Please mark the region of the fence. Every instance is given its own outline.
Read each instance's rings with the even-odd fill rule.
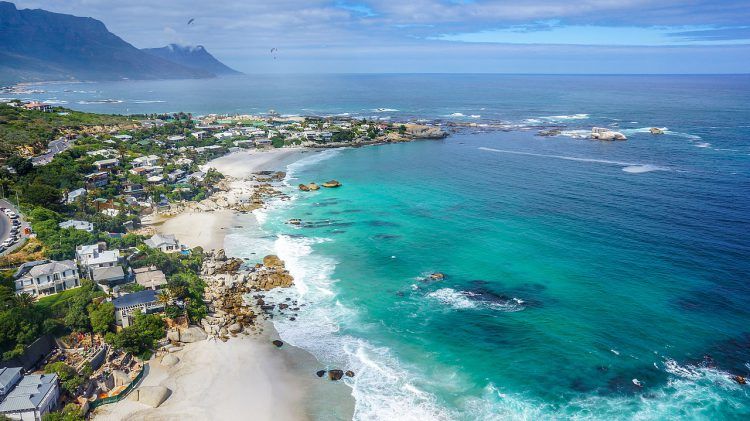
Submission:
[[[137,386],[144,375],[148,364],[144,364],[144,366],[141,370],[128,386],[115,396],[112,396],[95,400],[89,404],[89,409],[92,410],[100,406],[107,404],[114,403],[118,402],[123,399]]]

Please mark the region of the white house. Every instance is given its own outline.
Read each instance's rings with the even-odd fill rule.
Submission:
[[[148,289],[141,291],[128,294],[114,299],[113,302],[115,309],[115,315],[116,323],[124,327],[128,327],[133,321],[134,314],[137,310],[144,314],[160,312],[164,310],[164,304],[158,300],[158,292],[154,290]]]
[[[131,165],[135,168],[141,167],[156,166],[159,161],[159,157],[155,155],[149,155],[147,156],[143,156],[135,158],[131,161]]]
[[[4,416],[13,420],[30,420],[41,421],[43,416],[55,409],[59,396],[58,378],[56,374],[30,374],[22,377],[20,367],[13,368],[0,368],[0,391],[5,390],[5,393],[0,394],[0,415]]]
[[[93,165],[96,166],[99,171],[101,171],[111,169],[119,165],[119,159],[115,158],[111,158],[109,159],[99,160],[94,162]]]
[[[182,250],[182,245],[176,239],[174,235],[168,235],[156,234],[149,239],[144,241],[144,244],[151,248],[158,249],[166,253],[170,253],[180,251]]]
[[[75,220],[68,220],[60,223],[58,226],[63,229],[72,228],[79,230],[90,232],[93,232],[94,228],[93,223],[87,221]]]
[[[175,136],[170,136],[166,139],[169,141],[173,142],[180,141],[185,139],[185,136],[181,135],[173,135]]]
[[[128,135],[116,135],[112,137],[122,141],[127,141],[132,140],[132,136]]]
[[[80,197],[84,197],[87,193],[87,192],[85,188],[80,188],[71,191],[67,193],[66,198],[66,203],[69,204],[73,203]]]
[[[80,278],[77,266],[73,261],[68,260],[64,261],[54,261],[33,266],[24,274],[15,281],[15,285],[16,293],[27,293],[33,296],[39,296],[55,294],[70,289],[80,286]]]

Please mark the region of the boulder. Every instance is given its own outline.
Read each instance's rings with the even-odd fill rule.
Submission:
[[[299,184],[299,190],[304,191],[310,191],[310,187],[304,184]]]
[[[263,258],[263,265],[270,268],[284,268],[284,262],[278,256],[274,255],[268,255]]]
[[[732,376],[732,378],[735,382],[741,385],[745,385],[747,384],[747,380],[742,376],[738,375],[736,375]]]
[[[351,378],[355,376],[354,372],[351,370],[347,370],[345,373],[346,376]]]
[[[216,252],[215,256],[215,260],[218,261],[226,261],[227,259],[226,254],[224,249],[220,249]]]
[[[325,376],[326,370],[320,370],[316,372],[317,377],[322,378],[324,374]]]
[[[163,386],[144,386],[137,389],[137,401],[154,408],[159,407],[172,394],[171,390]]]
[[[280,340],[275,340],[271,342],[277,347],[281,347],[283,346],[283,342]]]
[[[206,339],[207,337],[206,333],[198,326],[191,326],[185,329],[168,330],[167,334],[167,338],[171,340],[171,341],[187,343],[198,342]]]
[[[430,276],[430,279],[435,280],[442,280],[445,278],[445,274],[438,272],[434,273],[433,272]]]
[[[243,326],[239,323],[233,323],[228,327],[228,331],[233,334],[235,334],[239,333],[243,330]]]
[[[161,364],[168,367],[171,367],[179,363],[180,359],[176,356],[170,353],[163,356],[161,360]]]
[[[659,128],[653,127],[649,129],[649,130],[652,135],[659,135],[664,134],[664,130],[663,130]]]
[[[330,188],[334,188],[339,187],[342,185],[339,181],[335,180],[331,180],[322,184],[323,187]]]
[[[320,188],[317,184],[313,182],[313,183],[308,184],[308,189],[312,191],[315,191],[320,189]]]
[[[330,380],[334,381],[338,381],[339,380],[344,376],[344,372],[342,370],[338,369],[328,370],[328,375]]]

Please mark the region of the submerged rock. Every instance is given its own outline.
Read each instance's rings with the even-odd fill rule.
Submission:
[[[351,370],[347,370],[345,373],[346,376],[351,378],[355,376],[355,373]]]
[[[282,347],[284,343],[280,340],[275,340],[271,342],[277,347]]]
[[[733,375],[735,376],[732,376],[732,380],[741,385],[746,385],[747,383],[747,381],[745,377],[737,375]]]
[[[316,372],[316,375],[320,378],[322,378],[324,374],[325,376],[326,370],[320,370]]]

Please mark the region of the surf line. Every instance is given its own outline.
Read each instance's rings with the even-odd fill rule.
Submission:
[[[626,162],[588,158],[574,157],[561,155],[541,154],[518,151],[505,150],[483,147],[479,147],[478,150],[500,153],[529,156],[549,158],[583,162],[599,163],[622,166],[624,170],[622,171],[635,173],[661,170],[666,171],[670,169],[662,167],[649,164],[632,163]]]

